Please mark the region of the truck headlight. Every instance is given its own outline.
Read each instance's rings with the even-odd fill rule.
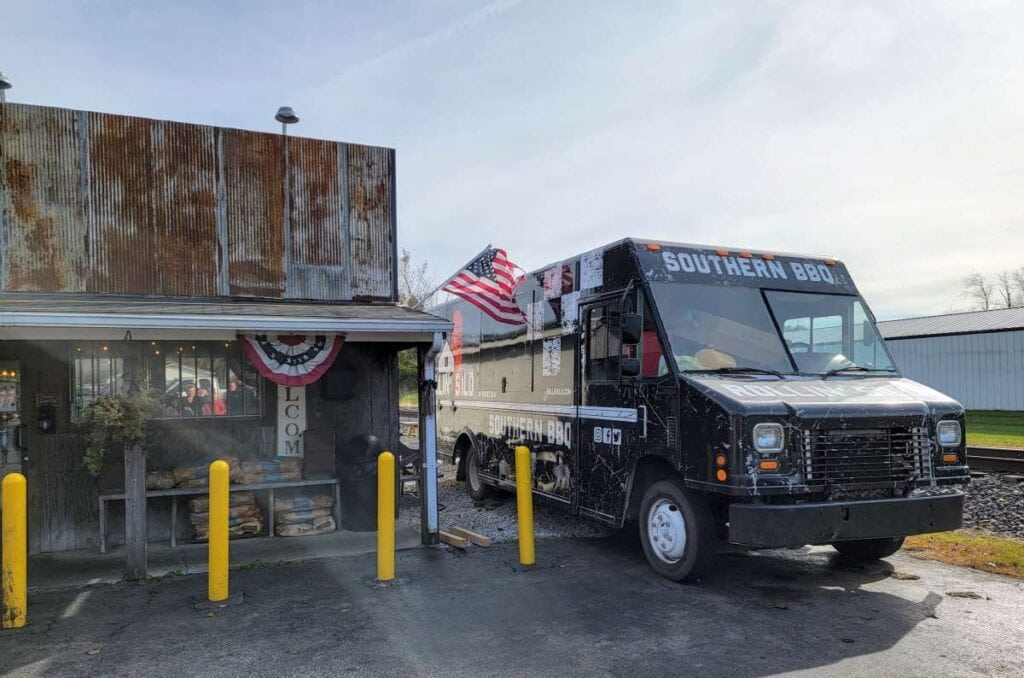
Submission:
[[[784,445],[784,433],[782,425],[777,423],[759,423],[754,426],[753,431],[754,448],[761,453],[775,453],[783,451]]]
[[[938,422],[936,429],[936,434],[939,445],[945,447],[955,447],[960,445],[962,438],[962,429],[960,423],[956,421],[947,420]]]

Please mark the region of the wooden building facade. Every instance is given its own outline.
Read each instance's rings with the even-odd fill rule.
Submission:
[[[100,495],[125,490],[123,459],[107,459],[98,477],[83,467],[84,446],[78,421],[82,409],[99,396],[148,392],[160,402],[144,447],[150,472],[201,466],[223,456],[251,462],[303,455],[307,474],[341,474],[338,456],[357,437],[374,436],[386,447],[398,446],[397,350],[419,346],[423,371],[449,323],[433,316],[397,306],[395,152],[390,149],[97,113],[0,103],[0,455],[4,471],[21,470],[28,478],[31,553],[98,547]],[[243,348],[275,337],[288,344],[324,337],[342,347],[313,383],[289,391]],[[167,539],[166,502],[149,501],[149,539]],[[302,431],[284,420],[282,397],[303,402]],[[425,508],[424,539],[430,541],[436,532],[436,506]],[[125,539],[117,513],[112,513],[108,540],[114,545]],[[434,466],[433,441],[428,441],[420,464]],[[179,522],[180,539],[189,538],[187,521]],[[321,445],[302,446],[314,431]]]

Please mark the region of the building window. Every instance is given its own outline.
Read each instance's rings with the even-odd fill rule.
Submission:
[[[128,393],[130,390],[125,383],[124,357],[118,350],[119,342],[83,342],[74,345],[72,352],[72,400],[76,413],[93,401],[97,396]]]
[[[155,393],[159,403],[156,419],[184,419],[259,416],[263,413],[262,378],[244,356],[238,342],[82,342],[74,345],[72,360],[73,400],[76,412],[100,395],[140,393],[147,390]]]

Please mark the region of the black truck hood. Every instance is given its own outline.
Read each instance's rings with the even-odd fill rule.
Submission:
[[[845,416],[950,413],[962,412],[962,407],[948,396],[910,379],[894,377],[836,377],[828,379],[795,377],[783,379],[700,374],[687,376],[687,380],[706,395],[733,413],[781,414],[794,413],[800,415]]]

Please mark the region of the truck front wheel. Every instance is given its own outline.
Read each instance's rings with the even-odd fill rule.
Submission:
[[[641,501],[639,516],[639,527],[640,537],[647,560],[653,569],[666,578],[676,581],[697,579],[712,563],[715,546],[715,533],[712,514],[704,496],[686,489],[681,482],[673,478],[652,483],[645,492]]]
[[[467,488],[470,495],[474,500],[479,501],[494,495],[494,488],[485,484],[480,476],[481,464],[479,454],[475,446],[470,446],[466,452],[465,467],[465,473]]]
[[[878,560],[893,555],[901,548],[904,542],[904,537],[843,541],[831,543],[833,547],[842,555],[860,561],[869,561]]]

